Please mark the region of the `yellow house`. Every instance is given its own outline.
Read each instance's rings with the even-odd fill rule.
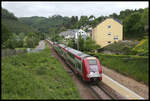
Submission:
[[[112,18],[108,18],[106,19],[100,23],[93,29],[92,34],[92,39],[96,41],[96,43],[102,47],[107,46],[109,44],[114,42],[115,41],[123,40],[123,25],[118,21]]]

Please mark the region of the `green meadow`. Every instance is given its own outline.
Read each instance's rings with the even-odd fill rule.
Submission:
[[[112,55],[100,54],[96,54],[96,55],[99,59],[102,65],[103,65],[120,73],[124,75],[132,78],[140,82],[142,82],[146,84],[147,86],[148,84],[148,78],[149,65],[148,67],[149,63],[149,58],[146,56],[142,56],[126,55]]]
[[[74,82],[69,75],[64,69],[62,65],[56,60],[56,58],[51,56],[51,52],[49,48],[47,46],[44,50],[37,53],[27,53],[19,55],[6,57],[2,58],[2,69],[1,67],[2,73],[2,99],[82,99],[79,94],[79,92]]]

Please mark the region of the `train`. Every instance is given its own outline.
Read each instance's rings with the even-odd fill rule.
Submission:
[[[56,42],[53,42],[49,41],[50,45],[51,43],[54,49],[57,53],[58,55],[62,57],[64,61],[71,65],[71,67],[75,73],[76,73],[81,77],[83,81],[89,82],[96,83],[100,82],[102,79],[102,69],[100,61],[95,57],[89,55],[82,52],[66,46],[64,44],[60,44]]]

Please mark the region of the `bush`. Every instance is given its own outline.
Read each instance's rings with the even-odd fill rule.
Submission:
[[[128,55],[126,54],[130,55],[128,54],[132,55],[136,53],[134,50],[131,49],[136,46],[138,43],[139,42],[134,41],[136,42],[132,41],[119,41],[114,43],[113,43],[107,46],[103,47],[103,50],[101,51],[109,51],[115,54],[125,54]]]

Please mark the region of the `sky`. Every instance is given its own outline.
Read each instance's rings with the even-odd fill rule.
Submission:
[[[13,2],[8,1],[6,2],[2,1],[1,6],[11,12],[17,17],[25,17],[38,16],[47,17],[59,14],[59,15],[63,16],[67,16],[69,17],[73,16],[77,16],[79,17],[83,15],[84,15],[88,16],[93,15],[96,17],[103,16],[107,16],[113,13],[115,13],[119,14],[120,12],[121,11],[127,9],[133,9],[133,10],[141,8],[145,8],[149,7],[148,1],[135,1],[129,2],[125,1],[121,2],[114,2],[110,1],[108,2],[104,1],[102,2],[98,1],[92,2],[88,1],[82,2],[84,1],[76,2],[45,2],[47,1],[43,2],[42,1],[38,2],[33,2],[35,1],[29,2],[17,2],[19,1]]]

